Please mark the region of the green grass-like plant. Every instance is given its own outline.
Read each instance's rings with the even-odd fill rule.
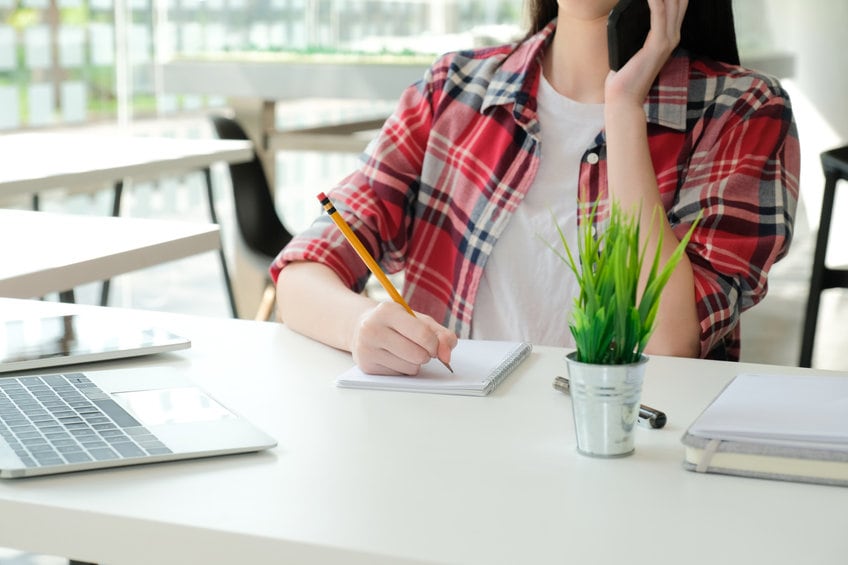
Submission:
[[[701,214],[696,219],[667,262],[660,268],[659,253],[662,246],[662,229],[659,233],[656,250],[647,275],[643,293],[637,301],[640,275],[646,257],[647,243],[640,248],[640,209],[629,215],[613,200],[607,227],[598,235],[593,234],[598,204],[593,206],[588,217],[583,219],[578,228],[578,264],[558,223],[557,228],[565,255],[551,247],[577,277],[580,293],[575,300],[569,327],[576,344],[578,362],[611,365],[638,363],[654,330],[662,291],[681,259]],[[663,213],[659,206],[654,213],[651,227],[659,225],[657,214]]]

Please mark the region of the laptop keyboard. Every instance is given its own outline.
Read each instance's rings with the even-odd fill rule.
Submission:
[[[38,467],[112,460],[167,454],[172,452],[147,429],[82,373],[37,376],[7,377],[0,378],[0,435],[11,447],[27,467]]]

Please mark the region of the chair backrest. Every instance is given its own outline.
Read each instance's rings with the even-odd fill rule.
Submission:
[[[292,235],[282,223],[277,213],[265,172],[257,154],[254,151],[254,159],[249,162],[229,165],[233,190],[236,219],[241,236],[250,249],[267,257],[272,260],[286,244],[292,239]],[[219,139],[250,139],[235,119],[213,114],[210,118]]]

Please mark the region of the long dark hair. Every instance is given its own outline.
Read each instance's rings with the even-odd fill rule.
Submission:
[[[736,65],[740,64],[739,59],[732,8],[732,0],[690,0],[682,26],[680,46],[696,55]],[[557,16],[558,12],[557,0],[527,0],[530,25],[528,36],[538,32]]]

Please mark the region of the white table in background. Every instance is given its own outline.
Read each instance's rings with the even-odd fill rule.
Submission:
[[[236,116],[255,143],[273,190],[275,174],[273,155],[278,150],[299,150],[361,152],[371,136],[366,133],[381,126],[388,114],[343,120],[326,126],[302,129],[286,128],[281,131],[277,129],[276,108],[278,102],[305,99],[357,100],[375,100],[396,101],[406,87],[421,79],[438,55],[425,53],[391,54],[324,53],[306,54],[266,51],[246,51],[179,56],[162,64],[163,91],[174,94],[212,95],[226,97]],[[781,77],[790,76],[794,71],[794,57],[782,52],[742,53],[742,64]],[[441,44],[449,51],[470,47],[449,41]]]
[[[283,150],[304,150],[360,153],[371,137],[368,132],[380,128],[389,114],[382,112],[362,116],[363,110],[355,110],[353,116],[335,123],[318,127],[285,127],[278,129],[276,111],[278,102],[314,99],[338,101],[396,101],[405,88],[421,78],[435,59],[435,55],[298,54],[271,52],[236,52],[174,58],[162,65],[163,90],[168,93],[224,96],[239,122],[254,142],[272,189],[275,185],[275,152]]]
[[[219,225],[213,224],[104,216],[58,214],[35,211],[0,209],[0,296],[22,298],[40,297],[55,292],[63,293],[83,284],[105,280],[125,273],[206,252],[221,250]]]
[[[28,195],[59,188],[71,190],[90,191],[112,186],[127,179],[138,182],[158,179],[206,169],[218,162],[237,163],[253,159],[253,148],[250,142],[235,140],[173,138],[129,136],[110,133],[29,132],[0,135],[0,151],[4,156],[4,164],[0,171],[0,196]]]
[[[127,179],[137,182],[176,176],[202,170],[206,176],[207,196],[210,221],[219,223],[214,206],[210,168],[214,164],[223,162],[232,164],[250,161],[253,157],[253,144],[243,140],[197,139],[131,136],[112,133],[54,132],[29,132],[0,135],[0,155],[4,155],[3,167],[0,167],[0,197],[38,194],[53,189],[64,189],[70,191],[94,191],[107,187],[114,189],[113,215],[119,216],[122,190]],[[238,314],[226,260],[220,245],[218,251],[233,316]],[[103,304],[108,293],[108,281],[104,285]]]
[[[825,371],[772,366],[654,357],[647,368],[643,402],[666,412],[670,421],[663,430],[637,429],[635,455],[621,459],[595,459],[577,454],[569,398],[552,389],[553,376],[565,374],[565,350],[540,346],[491,396],[479,398],[335,388],[334,377],[352,365],[351,355],[318,344],[276,323],[126,311],[127,318],[153,321],[192,338],[192,349],[158,356],[81,367],[87,371],[140,365],[153,371],[164,368],[190,376],[215,397],[278,439],[279,447],[264,453],[0,482],[0,546],[114,565],[272,563],[323,564],[446,564],[489,565],[648,562],[662,564],[766,563],[770,565],[843,564],[848,553],[845,513],[848,503],[847,488],[700,474],[683,470],[682,432],[737,372],[813,374]],[[98,307],[0,299],[0,312],[6,317]]]

